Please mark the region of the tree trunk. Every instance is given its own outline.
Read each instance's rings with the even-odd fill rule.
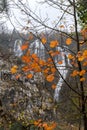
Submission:
[[[83,121],[84,125],[83,123],[84,127],[84,130],[87,130],[87,118],[85,113],[83,117]]]

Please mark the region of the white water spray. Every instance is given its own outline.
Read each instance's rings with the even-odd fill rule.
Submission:
[[[22,41],[18,39],[15,41],[14,47],[14,51],[13,49],[15,56],[19,57],[23,55],[23,53],[21,49],[22,43]]]
[[[68,67],[72,67],[70,63],[70,60],[68,59],[68,55],[69,53],[64,49],[62,47],[59,47],[57,49],[60,52],[60,56],[58,55],[58,57],[55,59],[55,61],[57,63],[56,66],[60,74],[60,77],[56,87],[57,86],[55,90],[55,93],[54,93],[54,100],[58,101],[59,100],[59,92],[60,92],[62,86],[63,86],[64,80],[66,79],[68,73],[67,65]],[[58,64],[58,61],[60,59],[63,63],[62,64]],[[59,59],[57,58],[60,57]],[[61,77],[61,76],[63,76]],[[63,78],[62,78],[63,77]],[[63,79],[64,79],[64,80]]]

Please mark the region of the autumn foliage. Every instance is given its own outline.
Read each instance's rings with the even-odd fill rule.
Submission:
[[[39,72],[43,74],[45,78],[45,80],[49,82],[49,83],[53,83],[51,86],[51,89],[55,90],[57,87],[57,86],[54,82],[55,78],[58,78],[58,76],[56,76],[57,71],[58,73],[58,67],[57,69],[56,64],[62,66],[60,65],[62,65],[64,61],[62,60],[60,60],[56,63],[54,62],[54,58],[57,56],[63,56],[60,51],[55,49],[55,48],[59,46],[60,44],[58,40],[53,40],[49,42],[49,47],[51,48],[47,50],[47,54],[50,56],[46,59],[42,59],[35,53],[31,53],[31,51],[29,47],[29,43],[27,42],[26,42],[21,46],[21,50],[26,52],[21,58],[23,65],[21,69],[24,74],[25,74],[26,78],[31,79],[32,79],[34,75],[32,74],[36,73],[40,73]],[[71,73],[70,75],[72,78],[79,77],[79,82],[83,83],[86,79],[85,77],[87,70],[84,68],[80,70],[79,68],[78,70],[79,61],[85,68],[87,65],[87,51],[86,49],[82,49],[84,50],[79,51],[75,54],[71,52],[67,55],[69,56],[67,57],[71,64],[74,68]],[[56,123],[52,122],[53,123],[49,123],[43,122],[41,119],[39,120],[34,121],[34,125],[40,128],[41,127],[45,129],[43,130],[52,130],[56,127]],[[11,68],[11,73],[14,74],[16,74],[16,79],[17,79],[21,76],[18,72],[19,67],[15,65]],[[41,37],[43,38],[39,39],[41,42],[40,44],[43,44],[46,48],[47,41],[46,37]],[[68,47],[69,46],[71,45],[73,41],[72,39],[68,37],[69,38],[66,38],[65,43]],[[32,73],[33,72],[35,73]]]

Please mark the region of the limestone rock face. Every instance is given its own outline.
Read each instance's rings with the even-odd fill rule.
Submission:
[[[54,112],[55,102],[54,104],[52,93],[45,87],[44,82],[43,75],[40,73],[34,75],[34,79],[30,82],[29,81],[25,82],[21,80],[21,82],[13,78],[9,78],[9,74],[11,77],[10,68],[10,63],[6,61],[2,60],[0,66],[1,69],[0,74],[0,96],[3,106],[5,114],[7,113],[7,115],[11,114],[11,116],[18,120],[22,121],[26,123],[28,123],[31,119],[35,120],[39,118],[40,118],[46,121],[47,120],[54,120]],[[3,77],[3,73],[5,73],[5,78]],[[8,122],[10,120],[9,118]]]

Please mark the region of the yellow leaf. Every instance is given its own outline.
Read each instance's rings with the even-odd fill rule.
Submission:
[[[87,58],[87,50],[84,50],[83,55],[84,58]]]
[[[45,37],[44,36],[41,40],[42,43],[45,44],[46,44],[47,41]]]
[[[50,47],[53,48],[57,46],[59,44],[57,40],[54,40],[50,42]]]
[[[18,67],[19,66],[15,65],[11,68],[13,68],[17,69]]]
[[[12,74],[14,74],[18,71],[16,69],[12,68],[11,71]]]
[[[54,76],[55,75],[51,74],[46,77],[47,81],[52,82],[54,80]]]
[[[71,38],[67,38],[66,40],[66,44],[69,45],[72,43],[72,39]]]
[[[69,54],[68,57],[68,59],[73,59],[75,57],[71,54]]]
[[[78,61],[83,61],[84,59],[83,55],[82,57],[81,55],[79,58],[78,56]]]
[[[87,38],[87,28],[83,28],[85,29],[81,30],[81,32],[84,38]]]
[[[11,69],[11,73],[14,74],[18,71],[17,70],[18,66],[14,65]]]

